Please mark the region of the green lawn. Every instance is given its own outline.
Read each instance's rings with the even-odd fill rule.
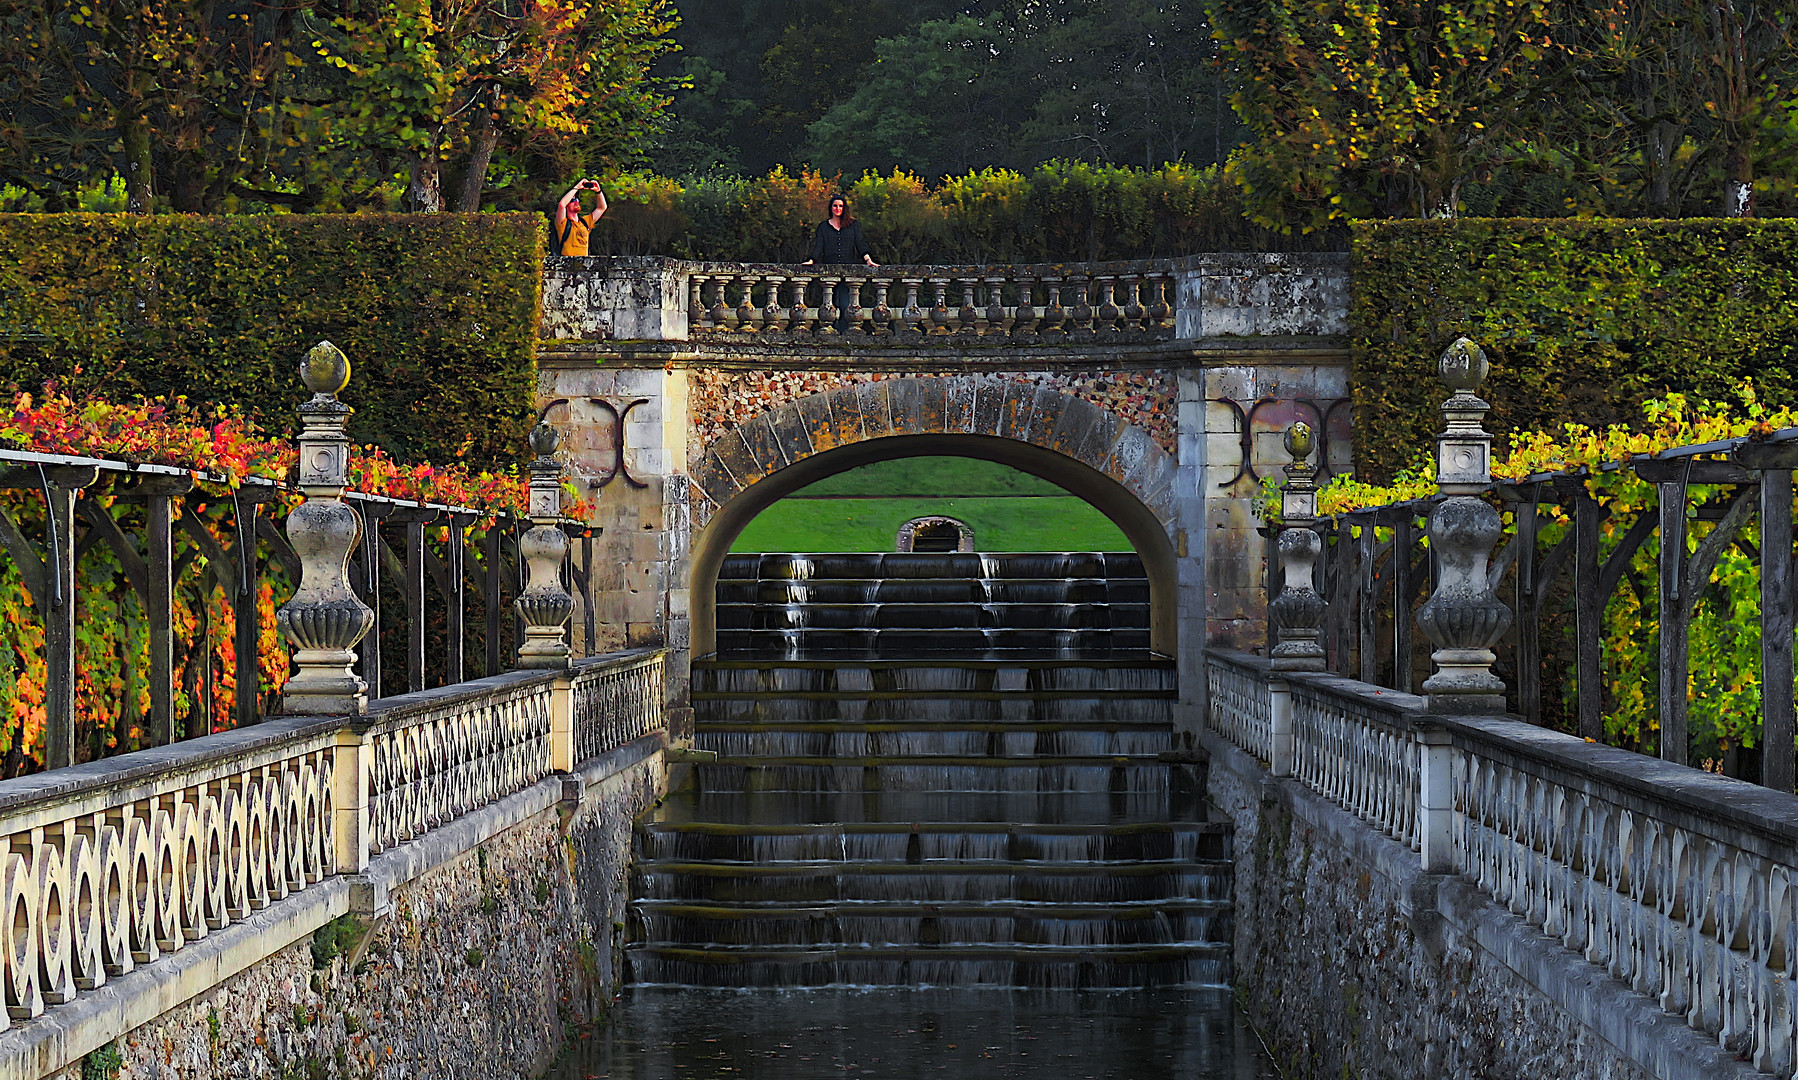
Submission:
[[[935,514],[957,517],[975,530],[975,547],[982,551],[1129,551],[1132,546],[1114,524],[1084,501],[1071,495],[1049,496],[948,498],[910,497],[842,498],[785,498],[756,517],[736,539],[732,552],[796,552],[893,551],[898,528],[913,518]]]

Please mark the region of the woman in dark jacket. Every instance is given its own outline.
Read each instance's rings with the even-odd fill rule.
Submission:
[[[818,226],[812,247],[811,256],[803,265],[845,265],[860,261],[871,267],[877,266],[863,238],[859,224],[849,212],[846,197],[838,193],[830,198],[829,217]],[[846,331],[849,322],[851,301],[859,302],[857,295],[860,290],[846,282],[835,286],[834,302],[839,311],[836,327],[839,332]]]

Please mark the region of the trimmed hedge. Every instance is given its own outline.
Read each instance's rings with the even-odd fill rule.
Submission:
[[[1583,220],[1463,219],[1456,221],[1365,222],[1354,225],[1351,264],[1355,415],[1383,419],[1356,429],[1358,473],[1379,482],[1433,447],[1444,390],[1435,376],[1436,360],[1453,339],[1463,334],[1483,345],[1495,365],[1483,394],[1495,406],[1486,426],[1497,434],[1538,428],[1557,432],[1568,421],[1597,426],[1638,421],[1641,402],[1672,390],[1722,401],[1737,400],[1742,383],[1752,378],[1762,401],[1788,400],[1798,386],[1798,219]]]
[[[933,188],[903,171],[849,181],[806,171],[793,176],[778,168],[765,178],[679,181],[651,175],[624,175],[606,182],[610,210],[591,236],[592,254],[663,255],[709,260],[796,262],[804,259],[832,192],[845,189],[877,260],[893,263],[1045,262],[1178,256],[1211,251],[1342,250],[1343,235],[1285,236],[1252,224],[1243,216],[1238,191],[1214,169],[1172,164],[1154,170],[1050,161],[1027,174],[992,168],[946,179]]]
[[[515,461],[526,454],[525,434],[531,421],[546,228],[539,214],[238,216],[0,215],[0,380],[32,392],[52,379],[73,396],[118,400],[175,395],[241,408],[274,433],[295,430],[294,407],[305,398],[296,370],[302,351],[321,338],[332,340],[351,358],[354,373],[344,399],[357,408],[349,429],[353,441],[379,445],[400,461],[461,459],[484,467]]]

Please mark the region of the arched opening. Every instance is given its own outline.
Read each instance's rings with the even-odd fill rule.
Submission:
[[[949,516],[931,515],[910,520],[900,527],[895,538],[894,551],[901,552],[939,553],[955,551],[971,552],[977,550],[975,531],[965,522]]]
[[[1176,558],[1166,525],[1134,494],[1110,476],[1061,452],[1014,439],[980,434],[930,433],[870,439],[811,454],[769,473],[730,497],[695,537],[692,553],[691,595],[694,656],[706,656],[716,651],[717,635],[715,601],[720,568],[737,537],[755,517],[786,496],[823,479],[877,461],[920,456],[967,457],[996,462],[1042,478],[1090,504],[1117,526],[1140,558],[1148,580],[1150,649],[1165,656],[1174,654],[1176,627]]]

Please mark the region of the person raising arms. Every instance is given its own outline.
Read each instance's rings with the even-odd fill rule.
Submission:
[[[590,232],[607,210],[607,201],[599,182],[592,178],[584,178],[568,190],[559,200],[555,216],[556,238],[556,253],[565,256],[589,256]],[[580,202],[580,192],[590,190],[596,194],[596,205],[590,214],[583,214]]]

